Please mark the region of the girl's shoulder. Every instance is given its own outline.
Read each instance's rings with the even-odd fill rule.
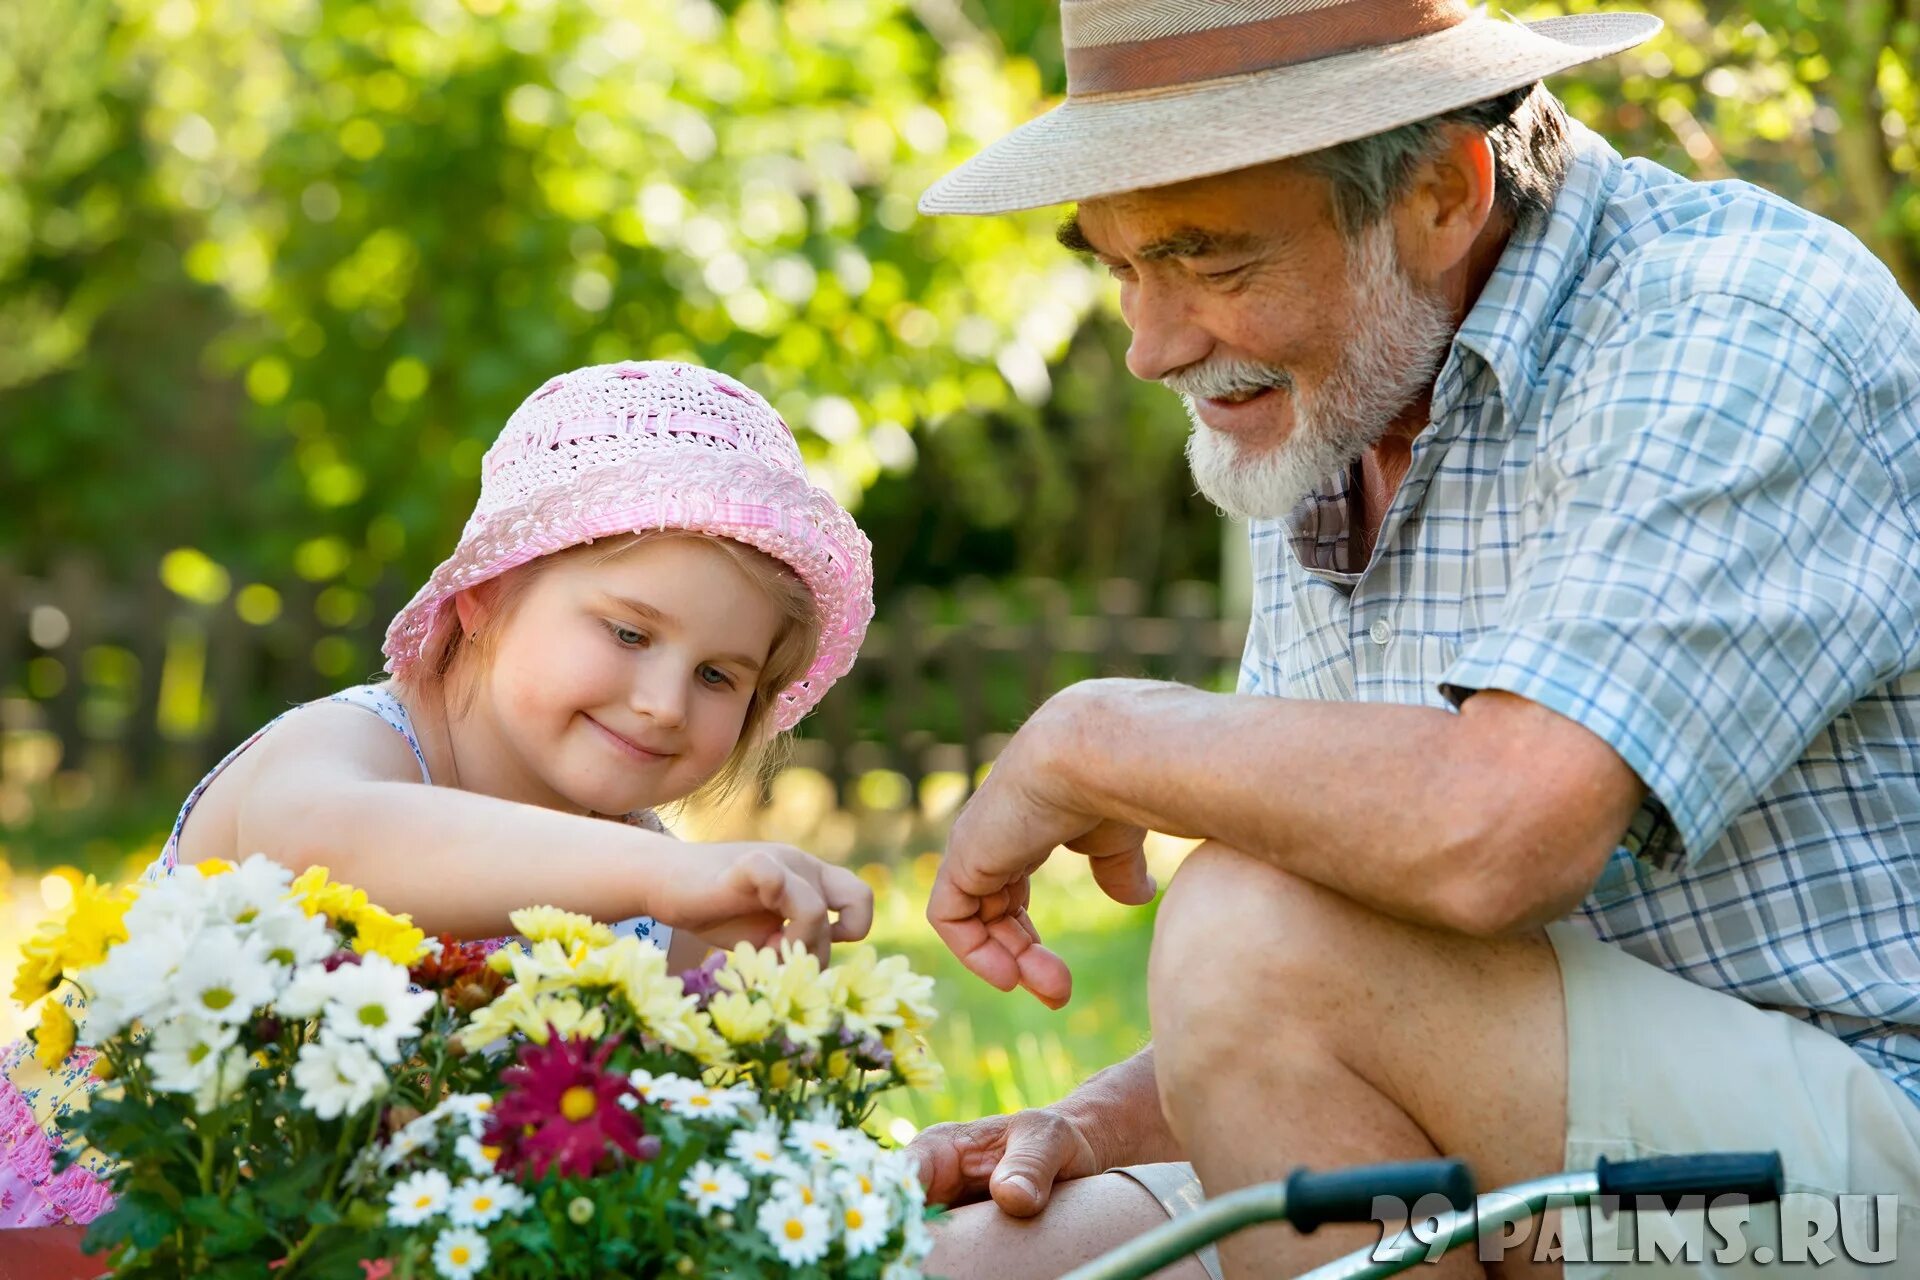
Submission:
[[[199,847],[199,857],[232,845],[242,796],[271,797],[305,789],[326,778],[432,782],[425,758],[404,703],[390,690],[377,686],[360,686],[285,710],[246,738],[217,763],[186,797],[159,858],[149,867],[148,878],[170,872],[179,860],[186,840]]]

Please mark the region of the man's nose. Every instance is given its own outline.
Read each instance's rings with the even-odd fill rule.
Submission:
[[[1195,321],[1186,307],[1163,291],[1143,288],[1138,289],[1123,313],[1133,332],[1126,358],[1127,367],[1134,376],[1146,381],[1160,381],[1169,374],[1203,361],[1213,349],[1213,337]]]

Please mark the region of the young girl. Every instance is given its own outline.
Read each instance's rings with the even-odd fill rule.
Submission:
[[[285,713],[238,746],[191,792],[150,877],[212,856],[236,861],[257,849],[297,870],[319,863],[429,932],[483,939],[506,932],[508,911],[541,902],[605,919],[667,950],[676,969],[697,964],[708,946],[798,937],[823,956],[829,941],[862,938],[871,923],[871,894],[853,874],[771,843],[685,844],[665,834],[653,810],[704,790],[722,790],[749,773],[775,734],[791,728],[851,666],[872,612],[870,546],[848,513],[807,480],[792,433],[762,397],[720,373],[677,363],[627,363],[587,368],[554,379],[522,403],[485,457],[480,500],[454,551],[390,625],[384,647],[390,681],[359,686]],[[83,1051],[48,1076],[21,1043],[0,1061],[0,1227],[88,1221],[111,1204],[96,1164],[51,1175],[56,1127],[89,1075]]]

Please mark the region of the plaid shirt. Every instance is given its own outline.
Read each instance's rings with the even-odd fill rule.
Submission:
[[[1693,982],[1804,1017],[1841,1038],[1920,1103],[1920,317],[1876,259],[1840,229],[1748,184],[1689,182],[1576,130],[1577,160],[1549,218],[1512,238],[1437,377],[1431,415],[1364,572],[1352,571],[1346,481],[1251,529],[1257,596],[1239,687],[1257,695],[1453,706],[1480,689],[1508,690],[1575,720],[1611,744],[1652,793],[1578,914],[1599,937]]]

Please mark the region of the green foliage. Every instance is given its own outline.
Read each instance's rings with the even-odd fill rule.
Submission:
[[[912,203],[931,178],[1039,107],[1035,78],[980,37],[943,45],[896,2],[625,0],[591,3],[294,0],[238,6],[188,0],[81,0],[70,6],[6,6],[0,27],[0,404],[12,428],[0,436],[0,544],[101,548],[140,570],[160,548],[190,544],[247,577],[370,584],[394,561],[409,584],[446,550],[471,504],[481,451],[515,403],[559,368],[628,356],[690,358],[730,370],[764,391],[795,426],[820,478],[847,500],[915,461],[914,433],[970,423],[978,446],[951,451],[951,468],[1009,522],[1019,507],[982,476],[1013,470],[981,429],[990,414],[1032,432],[1056,362],[1097,297],[1095,275],[1048,243],[1047,219],[921,220]]]
[[[1737,177],[1760,183],[1847,227],[1883,260],[1910,296],[1920,298],[1920,88],[1913,69],[1920,64],[1920,2],[1905,0],[1829,5],[1800,0],[1763,0],[1742,4],[1661,0],[1643,6],[1666,20],[1658,38],[1620,58],[1604,60],[1551,83],[1573,111],[1630,155],[1644,155],[1687,175],[1707,179]],[[1603,7],[1580,3],[1527,9],[1522,17]]]

